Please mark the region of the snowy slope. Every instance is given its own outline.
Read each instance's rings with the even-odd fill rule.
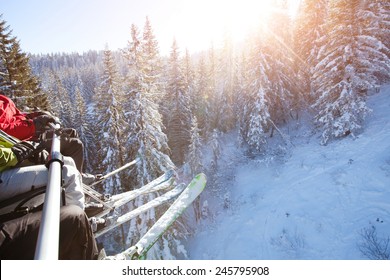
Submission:
[[[330,143],[326,146],[320,146],[318,135],[309,135],[291,138],[293,144],[283,156],[249,159],[244,157],[234,141],[228,138],[222,139],[222,177],[216,177],[214,185],[208,184],[202,203],[208,211],[201,222],[195,235],[187,244],[190,259],[368,259],[359,249],[365,243],[362,233],[365,229],[370,232],[374,227],[379,242],[385,241],[390,235],[390,85],[382,87],[381,93],[369,97],[368,106],[374,110],[371,116],[367,119],[364,132],[356,139],[348,138]]]

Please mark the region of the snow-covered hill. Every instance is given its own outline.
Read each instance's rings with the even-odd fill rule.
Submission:
[[[382,87],[381,93],[369,96],[368,105],[374,111],[367,120],[364,132],[355,139],[349,138],[332,142],[325,146],[320,145],[318,135],[305,135],[301,132],[308,129],[300,125],[299,137],[291,137],[290,149],[280,148],[265,157],[248,159],[237,146],[234,135],[221,139],[222,156],[220,160],[219,175],[213,178],[203,196],[204,215],[193,238],[189,240],[187,246],[190,259],[367,259],[370,254],[376,254],[370,242],[377,245],[385,253],[390,254],[390,244],[385,248],[390,236],[390,85]],[[289,136],[295,134],[290,130]]]

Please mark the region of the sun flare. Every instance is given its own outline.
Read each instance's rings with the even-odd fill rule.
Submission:
[[[259,27],[259,25],[266,22],[272,14],[273,10],[272,0],[200,0],[196,1],[180,1],[181,8],[179,10],[180,15],[179,24],[175,25],[177,40],[191,50],[207,49],[211,44],[216,45],[221,44],[226,36],[230,36],[234,42],[242,41],[252,31]],[[291,16],[296,8],[296,4],[300,0],[289,0],[289,12]]]

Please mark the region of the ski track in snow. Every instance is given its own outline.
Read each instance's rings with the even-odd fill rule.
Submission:
[[[229,180],[225,180],[226,185],[215,190],[210,184],[206,188],[208,194],[218,194],[207,198],[211,215],[201,221],[197,232],[187,245],[190,259],[365,259],[358,247],[363,229],[375,226],[379,237],[390,237],[390,84],[383,87],[381,93],[369,97],[368,106],[373,109],[372,115],[366,120],[365,129],[355,140],[350,137],[321,146],[317,135],[296,138],[290,154],[286,155],[284,163],[276,162],[267,162],[255,159],[242,164],[242,157],[236,155],[240,152],[234,145],[232,139],[225,139],[222,162],[228,163],[224,173],[229,174]],[[226,206],[226,196],[229,200]]]

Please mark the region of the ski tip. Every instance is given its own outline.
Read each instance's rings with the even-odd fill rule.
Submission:
[[[191,189],[192,188],[196,186],[200,186],[202,191],[205,187],[207,182],[207,178],[205,174],[204,173],[200,173],[195,176],[194,177],[190,183],[189,185]]]
[[[200,173],[198,174],[193,178],[197,180],[202,180],[207,181],[207,177],[204,173]]]

